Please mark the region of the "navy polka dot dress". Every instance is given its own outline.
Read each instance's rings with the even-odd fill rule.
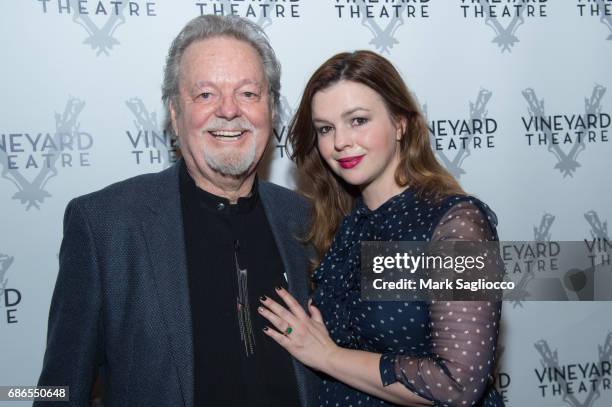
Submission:
[[[373,211],[369,210],[361,199],[357,200],[354,210],[343,221],[329,250],[314,274],[315,290],[313,301],[320,309],[331,337],[339,346],[382,354],[380,361],[380,376],[384,386],[399,382],[413,392],[439,406],[504,406],[501,397],[492,386],[492,374],[501,307],[500,303],[467,301],[427,302],[361,301],[360,296],[360,241],[497,240],[495,215],[484,203],[470,196],[451,196],[437,203],[416,197],[409,188]],[[392,404],[347,386],[333,378],[325,377],[319,396],[319,406],[391,406]]]

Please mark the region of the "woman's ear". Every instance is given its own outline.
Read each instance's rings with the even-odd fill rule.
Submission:
[[[401,141],[403,137],[403,136],[406,132],[407,126],[407,121],[406,117],[402,116],[397,120],[396,121],[396,141]]]

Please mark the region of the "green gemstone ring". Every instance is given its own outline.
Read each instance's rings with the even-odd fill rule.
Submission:
[[[294,330],[290,327],[288,327],[285,332],[285,336],[286,335],[292,334],[290,333]]]

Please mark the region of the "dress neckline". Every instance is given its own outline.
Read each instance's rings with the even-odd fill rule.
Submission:
[[[353,214],[359,216],[363,216],[367,217],[380,215],[384,212],[393,212],[398,209],[400,203],[405,202],[414,198],[414,194],[409,186],[405,190],[391,197],[376,209],[372,210],[367,207],[362,196],[360,196],[356,199]]]

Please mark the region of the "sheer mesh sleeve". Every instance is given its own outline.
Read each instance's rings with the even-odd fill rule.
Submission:
[[[429,310],[431,333],[431,353],[425,356],[410,355],[400,352],[385,354],[381,357],[380,368],[383,385],[388,385],[398,381],[422,397],[434,402],[435,406],[471,406],[479,402],[487,386],[494,363],[494,355],[501,311],[501,302],[453,301],[447,302],[433,301],[429,305]],[[447,240],[451,241],[464,240],[477,241],[498,240],[491,216],[471,203],[463,202],[452,206],[436,227],[431,240]]]

